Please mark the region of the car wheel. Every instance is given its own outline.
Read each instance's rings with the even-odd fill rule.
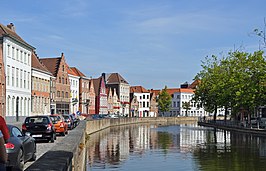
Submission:
[[[65,134],[68,134],[68,130],[67,129]]]
[[[23,171],[24,165],[24,161],[23,152],[21,148],[19,151],[17,161],[18,159],[17,164],[17,170],[22,171]]]
[[[65,132],[62,132],[61,135],[64,136],[65,136]]]

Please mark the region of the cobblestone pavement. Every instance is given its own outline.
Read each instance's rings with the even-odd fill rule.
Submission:
[[[37,154],[36,152],[37,158],[36,160],[37,160],[44,154],[48,151],[58,143],[60,143],[64,138],[64,136],[59,136],[59,134],[56,138],[55,142],[54,143],[48,142],[50,143],[39,141],[38,140],[36,144],[37,150]],[[25,169],[31,165],[31,164],[35,162],[33,161],[34,162],[29,162],[25,163],[25,165],[24,169]]]

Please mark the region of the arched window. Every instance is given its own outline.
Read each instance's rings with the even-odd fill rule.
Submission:
[[[11,111],[11,115],[14,116],[15,114],[15,97],[13,95],[12,100]]]
[[[10,96],[8,96],[7,99],[6,105],[7,111],[7,115],[10,115]]]
[[[24,112],[25,116],[27,113],[27,109],[26,102],[27,104],[27,99],[25,97],[24,102]]]
[[[29,97],[28,100],[28,105],[27,103],[28,107],[28,113],[27,113],[29,117],[31,110],[30,111],[30,106],[31,102]]]

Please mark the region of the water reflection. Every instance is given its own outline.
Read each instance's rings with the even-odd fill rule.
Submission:
[[[266,166],[266,138],[219,130],[215,130],[210,128],[199,127],[196,123],[188,123],[190,124],[172,125],[153,125],[149,124],[143,125],[132,125],[106,129],[90,136],[87,146],[87,170],[125,170],[129,171],[134,170],[161,170],[202,170],[211,171],[215,170],[240,171],[246,170],[250,171],[255,170],[265,170]]]

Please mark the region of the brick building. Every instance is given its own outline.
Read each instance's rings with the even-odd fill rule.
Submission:
[[[54,108],[55,113],[62,114],[68,114],[70,111],[70,83],[67,71],[68,67],[66,60],[63,53],[62,53],[60,57],[52,58],[41,58],[40,60],[47,68],[53,75],[56,79],[55,80],[55,87],[56,91],[55,96],[55,110]],[[52,110],[51,108],[51,112],[53,112]]]

